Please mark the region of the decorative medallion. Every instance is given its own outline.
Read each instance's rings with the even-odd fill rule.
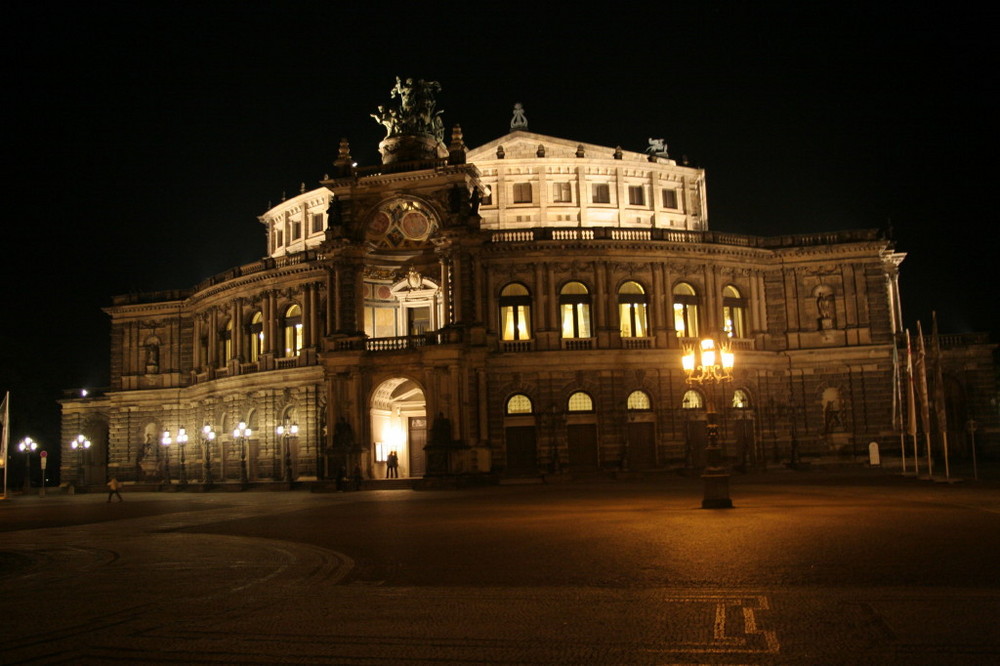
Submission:
[[[423,240],[427,236],[430,226],[427,216],[418,211],[411,211],[404,215],[401,222],[401,226],[403,233],[408,239],[415,240]]]
[[[366,226],[366,239],[377,246],[393,248],[418,246],[427,242],[438,226],[437,218],[429,207],[421,202],[407,198],[400,198],[381,204],[373,213]]]
[[[368,226],[368,234],[374,236],[382,236],[388,231],[391,221],[389,215],[382,211],[378,211],[373,217]]]

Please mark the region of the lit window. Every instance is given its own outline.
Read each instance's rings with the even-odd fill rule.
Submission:
[[[571,184],[568,182],[558,182],[553,184],[553,202],[560,203],[571,203],[572,199]]]
[[[592,203],[601,203],[605,204],[610,203],[610,189],[609,184],[605,183],[592,184]]]
[[[728,284],[723,291],[723,330],[728,337],[747,338],[746,319],[746,299],[742,298],[738,288]]]
[[[742,389],[736,389],[734,392],[732,402],[732,407],[738,409],[750,409],[750,402],[748,393]]]
[[[677,191],[673,189],[661,189],[662,199],[662,208],[677,209]]]
[[[703,398],[699,392],[692,390],[688,390],[683,394],[682,407],[685,409],[699,409],[703,407]]]
[[[676,285],[673,292],[674,325],[677,337],[698,337],[698,313],[699,299],[694,289],[690,284],[682,282]]]
[[[639,390],[635,390],[629,395],[627,401],[627,409],[631,411],[647,411],[651,409],[651,401],[649,395],[643,391]]]
[[[250,362],[257,362],[262,354],[264,345],[263,317],[261,312],[256,312],[253,316],[248,329],[250,340]]]
[[[639,206],[645,205],[644,188],[640,185],[635,186],[628,186],[628,197],[630,205]]]
[[[576,281],[565,284],[560,293],[559,301],[561,316],[562,338],[591,338],[590,323],[590,306],[591,298],[587,287],[581,283]]]
[[[642,286],[632,280],[623,284],[619,290],[618,295],[621,337],[644,337],[648,335],[647,307],[647,297]]]
[[[502,339],[507,341],[518,340],[525,340],[531,338],[531,297],[526,287],[517,283],[513,283],[504,287],[500,296],[500,323]]]
[[[317,233],[323,231],[324,225],[324,215],[321,213],[317,213],[312,215],[312,233]]]
[[[298,305],[292,305],[286,310],[284,318],[284,357],[298,356],[303,348],[303,328],[301,310]]]
[[[513,203],[532,203],[532,187],[530,183],[515,183],[513,186]]]
[[[506,409],[507,415],[524,414],[531,414],[533,410],[533,406],[529,397],[523,394],[515,394],[508,399]]]
[[[397,336],[396,307],[365,306],[365,334],[372,338],[384,338]]]
[[[577,392],[570,395],[567,405],[568,412],[593,412],[593,402],[591,397],[585,392]]]

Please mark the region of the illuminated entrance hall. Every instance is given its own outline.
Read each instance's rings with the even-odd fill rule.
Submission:
[[[395,378],[382,382],[373,393],[370,410],[372,435],[374,443],[371,452],[372,478],[377,479],[387,478],[387,468],[390,454],[395,453],[398,457],[398,477],[422,477],[426,471],[426,461],[424,449],[427,439],[426,403],[423,391],[414,381],[404,378]]]

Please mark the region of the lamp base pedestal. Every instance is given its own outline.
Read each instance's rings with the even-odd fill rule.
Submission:
[[[733,504],[729,494],[729,486],[730,474],[722,470],[707,470],[702,476],[704,491],[702,503],[702,509],[709,509],[733,508]]]

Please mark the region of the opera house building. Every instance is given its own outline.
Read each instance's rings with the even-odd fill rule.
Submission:
[[[900,454],[899,371],[905,360],[898,281],[904,257],[877,229],[760,237],[711,230],[705,170],[672,160],[662,142],[630,136],[642,152],[531,133],[518,106],[509,133],[476,148],[465,147],[460,127],[446,128],[435,106],[436,83],[399,79],[387,103],[373,115],[386,129],[377,166],[357,166],[349,143],[342,139],[326,178],[260,215],[267,239],[260,260],[223,271],[188,289],[116,296],[105,310],[111,322],[110,386],[62,399],[63,480],[96,485],[113,476],[126,483],[222,484],[295,483],[359,474],[365,479],[385,479],[392,459],[401,478],[489,479],[697,469],[705,464],[707,413],[717,413],[719,438],[729,464],[742,468],[776,466],[820,456],[860,457],[876,441],[887,455]],[[985,337],[944,336],[953,453],[961,454],[965,421],[974,414],[990,429],[989,400],[996,396],[990,345]],[[681,357],[704,336],[713,336],[737,359],[728,381],[691,383]],[[83,456],[69,445],[81,433],[93,444]]]

